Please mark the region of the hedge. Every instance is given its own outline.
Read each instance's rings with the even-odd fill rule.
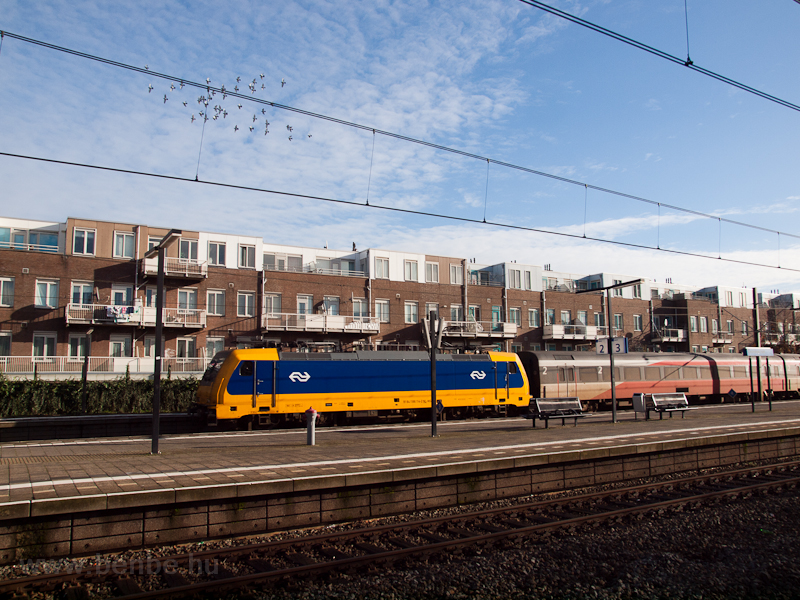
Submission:
[[[82,384],[80,380],[47,381],[39,379],[27,380],[10,380],[0,375],[0,418],[70,415],[81,415]],[[123,414],[152,412],[153,382],[149,380],[132,380],[127,375],[115,380],[87,381],[87,414]],[[195,379],[177,379],[161,378],[161,412],[186,412],[194,400],[199,381]]]

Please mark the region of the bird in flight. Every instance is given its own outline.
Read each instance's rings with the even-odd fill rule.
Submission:
[[[265,111],[266,112],[264,108],[262,108],[262,115],[265,115]]]
[[[250,126],[249,129],[251,132],[255,129],[254,128],[253,126]]]
[[[284,87],[286,83],[285,78],[282,78],[281,85],[283,87]]]
[[[192,123],[196,120],[194,115],[191,116],[191,121]]]
[[[183,103],[184,108],[185,107],[187,106],[187,102],[185,100]]]
[[[293,131],[293,128],[291,126],[287,125],[286,127],[289,132]]]
[[[170,85],[170,90],[172,91],[176,90],[175,89],[174,83]]]
[[[264,79],[265,76],[264,73],[261,73],[260,76],[261,79]]]
[[[293,141],[291,140],[293,139],[291,135],[288,137],[289,141]]]
[[[238,131],[239,130],[238,125],[235,125],[234,130],[234,131]]]
[[[152,85],[153,84],[149,84],[148,89],[148,93],[149,93],[154,89]]]
[[[163,101],[165,104],[168,99],[167,95],[165,93],[163,100]]]
[[[312,136],[312,134],[308,134],[308,138],[311,138]]]
[[[145,70],[149,70],[149,66],[147,65],[144,66]]]
[[[236,81],[238,82],[236,83],[241,82],[241,78],[237,76]]]
[[[256,122],[257,121],[257,117],[254,113],[253,118],[253,122]]]

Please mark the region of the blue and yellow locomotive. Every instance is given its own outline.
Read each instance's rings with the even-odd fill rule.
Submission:
[[[342,423],[361,418],[386,418],[409,419],[429,417],[431,408],[431,376],[429,355],[425,352],[383,352],[305,353],[279,352],[275,349],[241,349],[218,353],[211,362],[200,383],[197,394],[197,408],[219,423],[238,420],[245,424],[275,425],[303,421],[305,411],[311,407],[317,410],[322,424]],[[445,415],[462,418],[472,416],[513,415],[526,408],[530,399],[528,379],[518,356],[512,353],[491,352],[484,355],[437,355],[437,398],[443,405]]]

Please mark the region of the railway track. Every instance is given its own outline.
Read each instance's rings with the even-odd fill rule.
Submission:
[[[783,489],[794,488],[800,483],[800,460],[570,496],[546,499],[497,508],[417,520],[183,554],[156,556],[143,560],[99,564],[81,569],[29,576],[0,582],[0,597],[30,596],[36,593],[60,592],[62,597],[79,599],[105,586],[108,595],[129,599],[188,597],[197,594],[218,594],[272,583],[304,579],[324,574],[361,572],[365,569],[415,559],[442,552],[489,546],[555,531],[673,510]]]

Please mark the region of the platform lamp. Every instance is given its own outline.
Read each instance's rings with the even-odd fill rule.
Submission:
[[[159,427],[160,423],[160,390],[161,368],[163,349],[163,321],[164,299],[164,272],[165,252],[167,248],[180,238],[182,230],[172,229],[164,236],[159,244],[146,252],[144,256],[146,260],[158,256],[157,277],[156,312],[155,354],[153,393],[153,426],[151,448],[151,454],[158,454]]]
[[[91,337],[93,332],[93,328],[89,328],[86,333],[86,340],[84,346],[84,362],[82,372],[82,394],[81,411],[83,415],[86,415],[88,402],[87,399],[87,384],[90,354],[91,350]]]
[[[586,290],[577,291],[576,294],[580,294],[601,291],[606,291],[606,297],[608,337],[608,351],[610,362],[611,397],[612,403],[612,422],[617,423],[617,404],[615,386],[614,361],[613,340],[614,340],[613,317],[611,306],[611,290],[634,286],[643,284],[645,279],[638,279],[603,287]]]

